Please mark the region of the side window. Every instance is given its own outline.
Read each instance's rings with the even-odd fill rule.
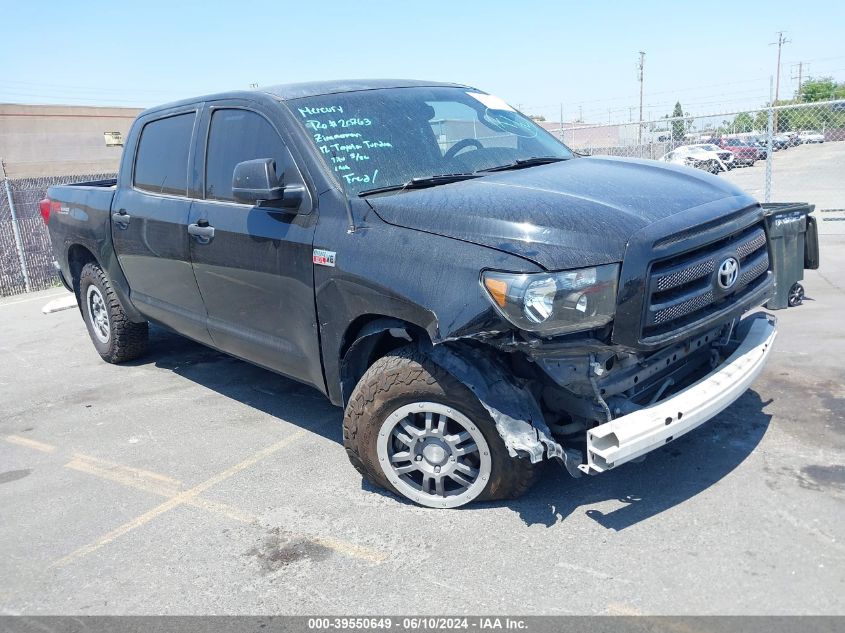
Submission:
[[[224,201],[235,201],[232,192],[232,184],[234,168],[240,162],[256,159],[271,158],[275,160],[277,176],[281,177],[290,164],[291,159],[286,148],[281,139],[269,122],[257,113],[239,109],[220,109],[214,111],[211,120],[206,159],[205,198]]]
[[[189,152],[195,113],[188,113],[151,121],[145,125],[142,131],[135,161],[134,186],[145,191],[185,196],[187,191]]]

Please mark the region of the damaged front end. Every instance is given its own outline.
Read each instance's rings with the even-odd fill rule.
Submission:
[[[570,472],[599,473],[641,457],[716,415],[743,394],[763,367],[776,334],[775,317],[760,313],[742,317],[770,299],[774,287],[766,229],[758,204],[725,214],[705,205],[643,227],[629,238],[622,263],[545,273],[517,274],[485,271],[481,281],[495,310],[514,327],[507,332],[462,336],[458,342],[471,348],[471,359],[495,357],[498,367],[506,367],[510,380],[495,379],[496,390],[509,392],[500,401],[530,400],[537,405],[529,417],[519,418],[533,426],[547,456],[562,459]],[[479,375],[459,376],[483,400],[486,368]],[[515,447],[506,425],[496,425],[506,442]],[[536,447],[528,453],[534,461],[539,453]]]
[[[762,312],[735,320],[656,352],[638,353],[592,338],[542,339],[510,335],[475,337],[431,347],[431,358],[469,388],[489,412],[511,455],[528,457],[532,462],[555,458],[574,476],[599,473],[635,460],[677,438],[718,414],[745,392],[764,365],[776,335],[775,318]]]
[[[547,424],[540,404],[530,389],[527,381],[513,374],[493,355],[480,348],[440,345],[432,348],[430,354],[433,360],[469,388],[489,413],[511,456],[526,454],[534,464],[546,457],[560,460],[572,476],[581,476],[578,469],[583,459],[579,452],[566,449],[557,442]]]

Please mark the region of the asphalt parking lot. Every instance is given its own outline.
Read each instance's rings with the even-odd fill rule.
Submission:
[[[816,205],[820,232],[827,235],[845,235],[845,142],[828,142],[821,144],[808,144],[792,147],[774,153],[772,165],[772,202],[808,201]],[[760,200],[764,198],[767,161],[757,161],[753,167],[739,167],[719,176],[729,180]]]
[[[313,390],[155,328],[148,357],[125,366],[111,366],[98,359],[76,309],[42,315],[41,306],[65,293],[55,290],[0,300],[0,608],[3,614],[366,614],[500,613],[515,614],[843,614],[845,608],[845,332],[845,236],[824,235],[821,270],[806,274],[807,303],[778,313],[781,330],[768,367],[750,391],[716,419],[638,463],[595,477],[576,480],[550,464],[542,481],[523,499],[447,511],[420,509],[362,483],[341,447],[341,412]]]

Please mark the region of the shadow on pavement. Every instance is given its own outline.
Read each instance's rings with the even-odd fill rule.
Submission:
[[[748,391],[728,409],[710,422],[649,455],[643,463],[628,464],[600,475],[575,479],[554,463],[546,463],[539,483],[524,497],[516,500],[475,504],[476,508],[505,506],[517,512],[526,524],[552,526],[563,521],[581,507],[609,502],[620,507],[605,511],[590,509],[585,514],[605,528],[618,531],[652,517],[699,494],[737,468],[760,442],[768,427],[771,416],[762,411],[766,405],[755,391]],[[342,412],[317,390],[189,340],[162,328],[152,327],[150,351],[144,358],[131,364],[143,365],[151,362],[225,396],[338,443],[342,443]],[[411,503],[362,481],[362,489],[389,495],[403,505]]]
[[[672,443],[648,455],[644,462],[626,464],[619,468],[599,475],[574,479],[555,464],[548,464],[541,480],[528,497],[507,503],[528,525],[539,524],[551,526],[564,520],[583,506],[610,502],[615,508],[604,511],[592,509],[586,511],[587,516],[606,528],[618,531],[652,517],[691,498],[710,487],[738,467],[760,442],[768,428],[771,416],[762,411],[766,405],[755,391],[750,390],[720,415]]]
[[[150,326],[150,350],[141,359],[127,364],[140,366],[152,363],[157,367],[171,371],[220,394],[338,443],[342,443],[342,411],[330,403],[326,396],[313,388],[190,340],[161,327]]]

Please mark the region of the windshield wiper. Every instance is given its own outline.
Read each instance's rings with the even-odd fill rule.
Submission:
[[[519,169],[533,166],[553,163],[568,160],[568,157],[530,157],[532,158],[520,159],[507,164],[479,170],[475,173],[486,172],[493,172]]]
[[[362,191],[358,193],[359,197],[385,192],[425,188],[471,179],[479,177],[479,173],[458,173],[454,174],[446,174],[423,177],[416,177],[402,184],[386,186]]]

